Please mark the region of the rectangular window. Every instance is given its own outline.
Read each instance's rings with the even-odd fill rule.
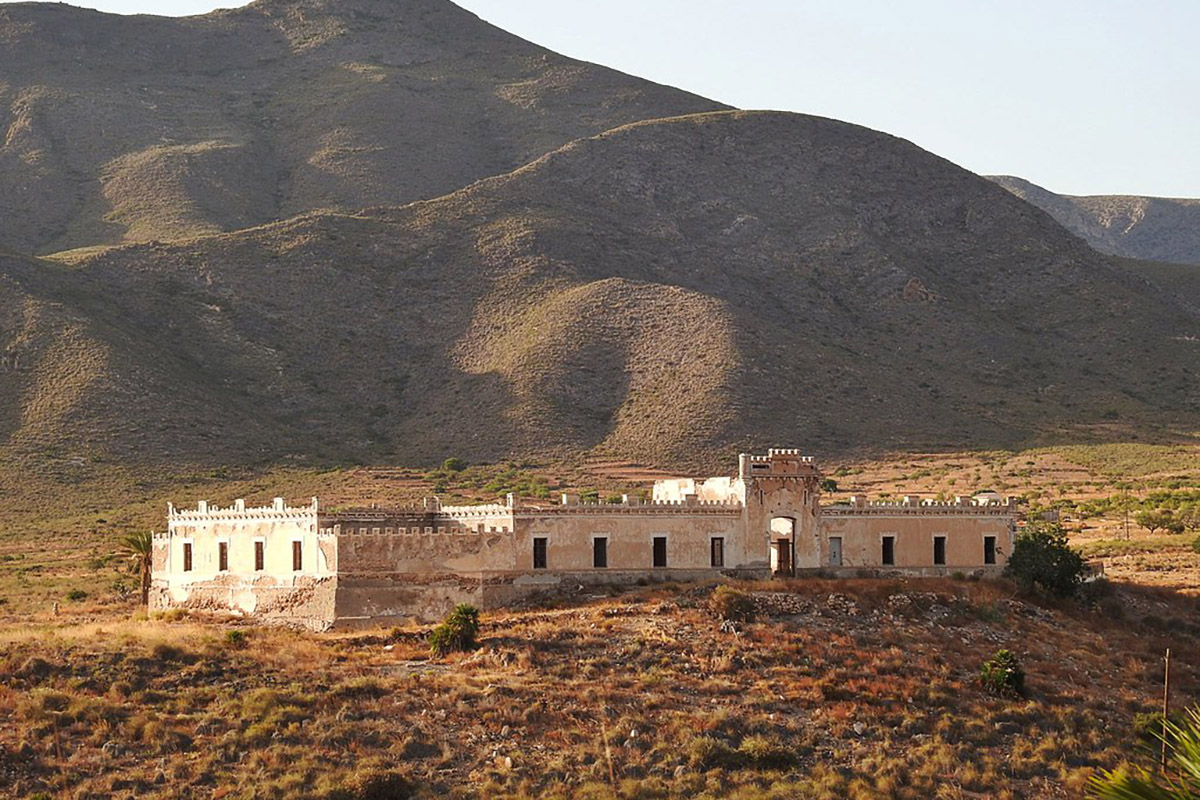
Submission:
[[[299,572],[303,569],[302,546],[302,541],[292,541],[292,560],[293,566],[292,568],[294,572]]]
[[[548,564],[547,553],[547,549],[548,539],[544,537],[537,537],[533,539],[533,569],[546,569]]]
[[[996,536],[984,536],[984,563],[988,565],[992,565],[996,564]]]
[[[192,543],[186,541],[183,545],[183,572],[189,572],[193,570],[193,564]]]
[[[254,567],[255,571],[263,571],[265,568],[265,543],[262,541],[254,541]]]
[[[946,565],[946,536],[934,536],[933,559],[935,565]]]
[[[218,542],[218,571],[223,572],[228,571],[228,542]]]
[[[882,565],[895,566],[895,536],[884,536],[882,540]]]
[[[711,567],[718,568],[724,567],[725,563],[724,554],[724,537],[711,537]]]
[[[593,568],[608,568],[608,537],[596,537],[593,541]]]
[[[653,537],[653,567],[658,568],[663,568],[667,567],[667,537]]]

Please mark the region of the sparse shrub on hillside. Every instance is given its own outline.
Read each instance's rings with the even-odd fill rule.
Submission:
[[[1138,741],[1147,746],[1156,747],[1161,745],[1164,728],[1163,721],[1163,713],[1159,711],[1135,713],[1132,724],[1133,732]],[[1186,714],[1182,712],[1175,712],[1170,715],[1170,722],[1177,725],[1186,724],[1187,718]]]
[[[693,768],[702,769],[722,768],[735,769],[742,764],[742,755],[723,740],[712,736],[705,735],[693,738],[688,745],[687,750],[689,762]]]
[[[151,654],[154,659],[162,662],[191,663],[196,660],[195,655],[184,648],[174,644],[166,642],[160,642],[151,647]]]
[[[1001,697],[1012,696],[1020,696],[1024,694],[1025,673],[1016,656],[1006,648],[998,651],[992,658],[984,662],[980,669],[979,678],[981,685],[991,693]]]
[[[1194,552],[1200,553],[1200,537],[1197,537],[1192,543],[1192,548]]]
[[[226,632],[225,643],[230,647],[239,649],[245,645],[247,636],[242,630],[233,629]]]
[[[746,737],[739,746],[737,752],[744,757],[748,763],[756,767],[768,769],[785,769],[796,764],[799,757],[799,752],[795,747],[777,738],[756,735]]]
[[[87,592],[81,589],[73,589],[66,594],[66,599],[73,602],[78,602],[86,599],[88,596]]]
[[[834,493],[838,491],[838,485],[835,479],[829,478],[824,478],[820,483],[820,488],[822,492]]]
[[[746,593],[723,584],[715,589],[710,600],[710,606],[713,612],[720,618],[724,620],[749,621],[755,617],[755,605],[752,597]]]
[[[1086,572],[1086,565],[1081,555],[1069,546],[1066,533],[1059,523],[1034,522],[1017,535],[1012,553],[1005,568],[1004,574],[1013,579],[1026,591],[1037,591],[1056,597],[1065,598],[1076,594]]]
[[[1116,600],[1120,602],[1115,596],[1115,590],[1111,582],[1102,576],[1094,580],[1080,585],[1077,594],[1079,602],[1086,607],[1097,609],[1110,600]]]
[[[1168,761],[1166,769],[1153,772],[1142,767],[1122,766],[1114,770],[1105,770],[1092,777],[1089,786],[1091,796],[1103,800],[1192,800],[1200,795],[1200,709],[1191,708],[1181,718],[1168,720],[1164,734],[1161,715],[1138,715],[1147,728],[1138,734],[1153,737],[1151,746],[1156,748],[1165,741]],[[1151,729],[1156,722],[1159,727],[1156,732]]]
[[[467,604],[458,604],[445,621],[434,629],[430,636],[431,653],[437,658],[452,652],[464,652],[476,649],[479,626],[479,612],[475,607]]]
[[[450,457],[445,460],[442,465],[442,470],[451,473],[457,473],[462,471],[467,468],[467,463],[462,459],[455,457]]]
[[[416,789],[406,777],[397,772],[368,772],[353,775],[344,786],[322,795],[322,800],[408,800],[416,796]]]

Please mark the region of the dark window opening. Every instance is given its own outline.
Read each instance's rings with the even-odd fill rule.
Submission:
[[[996,564],[996,536],[984,536],[984,563],[988,565],[992,565]]]
[[[593,541],[593,568],[608,568],[608,539],[605,537],[596,537]]]
[[[297,572],[301,571],[303,567],[302,550],[302,542],[298,541],[294,541],[292,544],[292,553],[293,571]]]
[[[895,536],[885,536],[882,540],[882,562],[884,565],[895,566]]]
[[[218,571],[223,572],[228,571],[228,543],[224,542],[218,542]]]
[[[946,565],[946,536],[936,536],[934,539],[934,552],[933,556],[935,565]]]
[[[254,567],[255,571],[263,571],[265,568],[265,563],[264,542],[260,541],[256,541],[254,544]]]
[[[548,539],[544,537],[538,537],[533,539],[533,569],[546,569],[548,564],[547,551]]]
[[[667,537],[654,537],[653,542],[653,567],[658,568],[663,568],[667,567]]]
[[[719,568],[725,566],[724,551],[724,537],[713,537],[711,540],[711,566]]]
[[[183,571],[187,572],[192,571],[193,567],[192,548],[192,543],[183,543]]]

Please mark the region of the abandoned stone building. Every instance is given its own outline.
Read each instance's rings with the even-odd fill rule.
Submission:
[[[169,509],[168,531],[154,536],[151,603],[157,609],[176,607],[234,613],[316,629],[438,616],[460,601],[490,607],[555,587],[670,580],[685,581],[731,577],[793,576],[824,571],[832,575],[994,573],[1003,568],[1016,532],[1015,502],[959,498],[953,502],[927,501],[820,503],[820,474],[812,459],[795,450],[771,450],[765,456],[741,455],[736,477],[659,480],[648,503],[626,498],[619,504],[582,504],[577,496],[563,495],[560,503],[508,500],[503,504],[451,507],[429,498],[421,508],[325,511],[314,497],[311,504],[293,508],[277,498],[270,507],[248,508],[242,500],[224,509],[202,502],[193,510]]]

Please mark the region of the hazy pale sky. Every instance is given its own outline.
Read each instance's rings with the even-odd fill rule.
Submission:
[[[502,28],[564,54],[602,64],[744,108],[782,109],[838,118],[899,135],[976,172],[1015,174],[1058,192],[1078,194],[1141,194],[1200,198],[1200,52],[1195,38],[1200,28],[1200,3],[1195,0],[772,0],[611,0],[602,3],[564,0],[461,0],[460,4]],[[235,0],[81,0],[76,4],[119,13],[193,14],[240,3]]]

